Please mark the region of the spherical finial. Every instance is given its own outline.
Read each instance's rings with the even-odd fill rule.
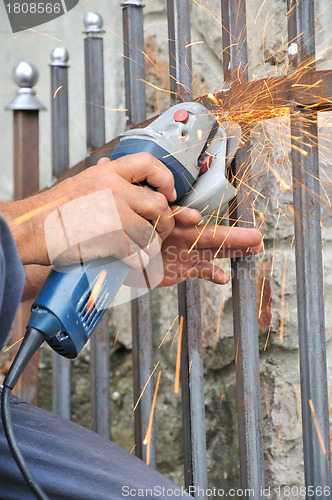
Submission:
[[[97,32],[102,32],[103,20],[100,14],[93,12],[88,12],[84,17],[84,21],[85,31],[86,33]]]
[[[16,65],[13,71],[13,78],[15,82],[19,87],[24,88],[31,88],[37,83],[38,79],[38,70],[31,64],[25,61],[22,61]]]
[[[69,57],[68,51],[63,47],[57,47],[52,50],[51,55],[51,59],[52,63],[51,64],[55,66],[67,66],[67,64]]]
[[[45,109],[43,105],[35,96],[36,92],[32,87],[37,83],[38,77],[38,70],[31,64],[25,61],[22,61],[16,65],[13,71],[13,78],[15,82],[19,87],[16,91],[16,97],[12,100],[9,103],[5,108],[9,110],[15,110],[28,111],[32,110],[37,111]]]

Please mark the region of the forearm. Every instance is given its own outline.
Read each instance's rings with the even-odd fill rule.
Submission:
[[[49,260],[46,246],[44,230],[44,221],[49,212],[57,206],[59,199],[50,191],[46,191],[22,200],[18,200],[0,203],[0,213],[6,221],[11,231],[17,246],[19,254],[24,265],[34,264],[49,265]]]
[[[28,264],[33,262],[34,256],[32,250],[36,245],[34,223],[33,218],[24,219],[24,215],[32,211],[31,200],[29,197],[28,199],[20,200],[9,202],[4,202],[0,204],[0,212],[7,223],[11,231],[17,246],[23,264]]]
[[[51,266],[29,265],[25,266],[25,270],[26,276],[24,289],[22,298],[22,302],[29,300],[33,300],[38,294],[45,280],[51,269]]]

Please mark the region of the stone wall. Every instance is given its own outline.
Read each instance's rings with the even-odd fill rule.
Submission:
[[[252,130],[253,186],[256,191],[255,210],[257,226],[265,233],[265,252],[256,258],[257,276],[257,307],[259,329],[262,415],[266,486],[299,486],[303,484],[302,433],[299,377],[297,315],[291,178],[289,116],[280,117],[253,124]],[[205,387],[208,479],[209,487],[239,488],[238,446],[235,386],[231,284],[221,287],[202,281],[201,286],[203,352]],[[172,343],[177,326],[171,329],[161,347],[157,348],[177,315],[176,288],[153,291],[155,360],[159,361],[162,373],[156,408],[158,469],[182,485],[182,441],[180,397],[173,392],[176,350]],[[248,24],[249,66],[250,78],[257,78],[285,73],[287,61],[286,2],[282,0],[247,0]],[[119,335],[111,354],[111,403],[113,440],[130,450],[135,445],[132,428],[133,418],[130,311],[127,304],[113,309],[110,328],[112,346],[118,330]],[[219,89],[223,86],[220,0],[192,1],[192,43],[194,96]],[[168,48],[165,0],[145,0],[146,79],[166,92],[147,86],[147,111],[149,115],[165,110],[169,104],[168,83]],[[332,358],[330,297],[332,293],[332,282],[329,271],[332,266],[331,217],[330,146],[331,114],[320,113],[319,120],[322,191],[322,228],[324,239],[324,285],[328,349],[328,367],[331,372]],[[88,365],[88,347],[74,363],[73,396],[73,419],[90,427]],[[330,69],[330,49],[329,28],[331,24],[332,8],[327,0],[315,1],[317,20],[317,51],[320,69]],[[124,100],[120,80],[113,81],[114,76],[122,71],[122,57],[114,58],[114,50],[106,49],[107,100]],[[119,26],[120,9],[117,2],[112,1],[112,17],[101,2],[91,2],[84,6],[85,11],[99,7],[99,12],[107,19],[105,41],[117,43],[117,54],[123,53],[113,32],[121,37]],[[45,349],[42,356],[43,374],[41,381],[43,407],[49,407],[50,369],[49,352]],[[107,115],[109,130],[117,133],[121,128],[121,116],[114,126],[113,114]],[[75,103],[74,117],[82,116]],[[81,30],[78,21],[75,27],[78,36]],[[332,397],[331,376],[329,376],[329,391]],[[14,58],[9,43],[6,51]],[[45,87],[38,89],[38,94],[46,93]],[[228,261],[219,263],[229,270]]]

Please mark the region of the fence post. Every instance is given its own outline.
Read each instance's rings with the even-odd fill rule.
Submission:
[[[232,287],[236,378],[240,463],[241,488],[247,492],[243,498],[249,498],[253,500],[264,498],[262,491],[264,484],[263,450],[261,431],[260,387],[259,382],[259,357],[258,334],[255,276],[255,263],[253,257],[235,258],[231,262],[233,272]],[[246,20],[246,0],[223,0],[221,4],[222,14],[223,66],[225,83],[229,85],[237,81],[244,82],[248,81],[248,68]],[[236,199],[232,204],[230,211],[238,226],[247,227],[253,227],[252,197],[250,189],[250,130],[246,124],[241,124],[242,128],[244,145],[238,150],[232,165],[238,184],[242,178],[249,189],[244,188],[242,184]]]
[[[51,122],[52,144],[52,173],[54,177],[57,177],[66,171],[69,167],[69,140],[68,117],[68,53],[65,48],[57,47],[51,53]],[[53,372],[52,383],[53,411],[57,414],[65,418],[70,419],[71,413],[71,361],[52,351],[52,357]]]
[[[178,293],[179,315],[183,319],[181,357],[181,379],[182,409],[184,444],[184,472],[186,488],[196,486],[195,498],[204,499],[207,486],[205,419],[201,330],[200,303],[200,284],[198,279],[192,279],[178,285]],[[170,85],[173,100],[188,101],[192,99],[192,64],[190,46],[191,39],[190,24],[190,12],[188,0],[168,0],[167,6],[168,18]]]
[[[290,114],[292,148],[291,153],[293,172],[293,188],[296,264],[298,321],[302,416],[303,445],[307,498],[318,500],[327,489],[331,490],[331,474],[328,395],[327,386],[326,351],[322,253],[320,205],[320,195],[317,114],[315,110],[304,110],[299,107]],[[288,0],[288,30],[289,60],[291,69],[315,69],[315,26],[314,3],[307,0],[300,2]]]
[[[127,126],[136,125],[145,120],[146,114],[145,74],[143,15],[144,4],[139,0],[125,0],[122,4],[123,14],[124,64],[126,110]],[[138,399],[153,369],[152,314],[152,303],[151,292],[132,300],[132,331],[133,353],[133,377],[134,405]],[[147,445],[143,447],[143,441],[147,432],[152,404],[154,389],[154,383],[152,378],[146,387],[134,414],[135,444],[135,454],[153,467],[156,467],[155,436],[155,418],[153,418],[150,436]]]
[[[14,81],[19,87],[16,97],[6,106],[6,110],[13,110],[14,114],[14,199],[24,198],[38,191],[39,187],[39,111],[45,108],[35,96],[35,92],[32,87],[38,82],[38,72],[36,68],[27,62],[22,61],[14,68],[13,75]],[[36,353],[22,375],[15,389],[15,393],[24,400],[35,405],[38,403],[38,353]],[[14,323],[12,337],[13,343],[18,341],[23,337],[30,314],[32,301],[27,301],[21,304]],[[19,345],[12,352],[13,357],[18,349]]]
[[[98,13],[90,12],[85,15],[84,20],[86,38],[84,40],[85,64],[86,92],[86,117],[87,147],[90,152],[102,147],[105,141],[104,81],[103,48],[102,30],[103,22],[102,18]],[[109,312],[106,311],[90,340],[90,390],[92,425],[92,429],[106,438],[110,438],[110,392],[109,369]]]

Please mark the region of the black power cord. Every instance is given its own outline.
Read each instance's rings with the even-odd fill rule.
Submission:
[[[38,349],[45,339],[45,335],[41,332],[33,328],[28,327],[25,336],[18,352],[12,364],[4,381],[3,386],[1,411],[4,430],[11,452],[17,464],[29,487],[35,495],[38,500],[50,500],[42,489],[40,485],[33,475],[19,447],[14,433],[10,411],[10,396],[13,389],[23,372],[27,364],[31,358]]]

